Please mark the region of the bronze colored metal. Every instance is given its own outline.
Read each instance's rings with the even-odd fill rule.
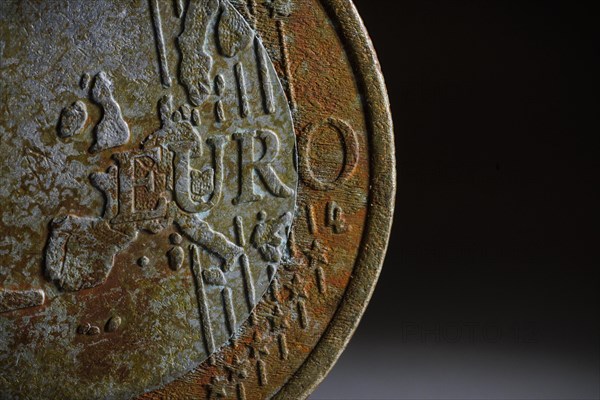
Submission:
[[[384,84],[371,43],[352,4],[347,0],[155,0],[127,2],[116,0],[9,1],[0,2],[0,398],[12,398],[287,399],[307,397],[332,367],[358,323],[376,283],[387,244],[394,204],[395,177],[392,126]]]

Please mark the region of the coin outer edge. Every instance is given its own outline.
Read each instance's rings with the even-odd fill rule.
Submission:
[[[310,355],[304,363],[273,398],[278,399],[305,399],[314,391],[331,370],[354,333],[373,293],[381,270],[389,239],[395,203],[396,175],[393,126],[389,101],[383,76],[374,48],[356,8],[350,0],[322,0],[323,5],[333,21],[337,23],[336,27],[349,55],[363,95],[369,132],[370,160],[370,181],[369,206],[364,234],[352,275],[352,279],[336,312],[329,326]]]

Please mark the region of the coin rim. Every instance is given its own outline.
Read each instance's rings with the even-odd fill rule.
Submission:
[[[293,399],[307,398],[328,374],[349,342],[359,323],[371,297],[380,274],[388,243],[394,212],[396,184],[396,171],[393,126],[388,95],[378,59],[363,22],[351,0],[320,0],[336,27],[347,51],[361,90],[364,96],[364,105],[366,110],[369,144],[370,186],[368,211],[362,240],[350,283],[330,324],[314,349],[302,365],[284,386],[274,395],[274,399]]]

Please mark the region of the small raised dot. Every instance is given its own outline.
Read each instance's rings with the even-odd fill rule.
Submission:
[[[141,267],[146,267],[149,265],[150,261],[148,257],[144,256],[143,256],[138,259],[138,265]]]
[[[172,120],[177,123],[182,121],[183,117],[182,118],[182,113],[179,111],[175,111],[172,116]]]
[[[121,317],[117,316],[112,316],[108,321],[105,327],[106,332],[115,332],[120,326],[122,322],[122,321]]]
[[[178,245],[182,243],[182,239],[183,240],[181,235],[177,233],[172,233],[170,236],[170,240],[173,245]]]

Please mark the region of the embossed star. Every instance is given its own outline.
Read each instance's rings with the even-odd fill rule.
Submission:
[[[225,368],[230,374],[230,380],[233,381],[246,379],[249,375],[248,371],[251,369],[250,361],[246,357],[243,358],[237,355],[236,355],[234,359],[232,364],[224,366]]]
[[[330,249],[322,245],[318,239],[315,239],[312,244],[311,248],[303,251],[306,256],[309,260],[309,264],[312,269],[316,268],[319,262],[327,265],[329,263],[327,255]]]
[[[247,345],[250,351],[250,357],[254,359],[260,359],[261,356],[269,355],[268,345],[270,344],[271,340],[269,336],[260,334],[260,331],[256,330],[253,336],[253,341]]]
[[[282,330],[286,330],[290,325],[287,317],[278,304],[275,304],[272,314],[267,317],[271,324],[272,331]]]
[[[290,284],[286,284],[285,287],[289,290],[290,294],[290,299],[297,301],[303,299],[308,299],[308,295],[306,291],[305,284],[304,280],[297,274],[294,274]]]
[[[213,377],[210,384],[207,385],[208,393],[208,400],[217,399],[222,399],[228,397],[228,390],[230,385],[225,378],[221,377]]]

